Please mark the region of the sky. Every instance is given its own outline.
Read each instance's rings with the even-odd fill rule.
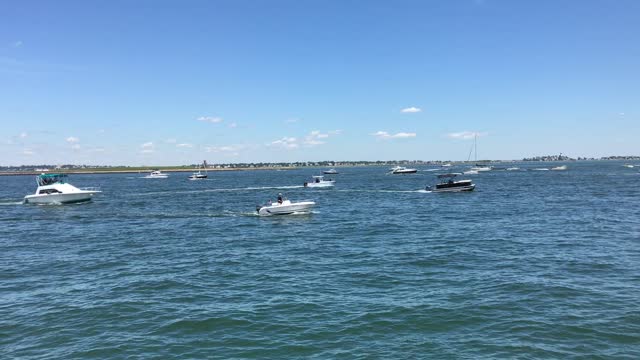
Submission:
[[[200,163],[317,161],[328,160],[467,160],[476,138],[478,159],[510,159],[562,153],[569,156],[640,155],[640,0],[551,0],[452,0],[386,1],[172,0],[18,1],[0,0],[0,164],[176,165]]]

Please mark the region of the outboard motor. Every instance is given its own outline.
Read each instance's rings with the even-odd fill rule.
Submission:
[[[304,187],[307,187],[308,183],[306,182],[304,182],[303,186],[304,184]]]

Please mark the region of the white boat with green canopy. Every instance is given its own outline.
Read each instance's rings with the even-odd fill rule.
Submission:
[[[67,174],[41,174],[36,177],[36,181],[38,186],[35,194],[25,196],[24,203],[37,204],[63,204],[90,201],[94,194],[102,192],[95,188],[78,188],[66,182]]]

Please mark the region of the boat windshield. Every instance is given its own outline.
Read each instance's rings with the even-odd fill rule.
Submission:
[[[68,177],[67,176],[66,174],[42,174],[36,177],[37,183],[40,186],[51,185],[57,183],[64,183],[64,178]]]

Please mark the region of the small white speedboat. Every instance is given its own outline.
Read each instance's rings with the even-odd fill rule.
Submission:
[[[153,171],[148,175],[143,178],[152,179],[164,179],[168,178],[168,174],[163,173],[159,170],[155,170],[157,171]]]
[[[481,166],[477,165],[471,168],[472,171],[483,172],[490,171],[493,169],[489,166]]]
[[[96,188],[78,188],[64,181],[67,176],[66,174],[41,174],[35,178],[38,185],[35,194],[24,196],[24,204],[63,204],[83,202],[91,200],[94,194],[102,192]]]
[[[323,171],[323,174],[338,174],[338,171],[335,169],[334,168],[327,170]]]
[[[634,168],[634,165],[628,164],[624,164],[623,166],[627,168]]]
[[[282,215],[287,215],[297,213],[304,213],[308,212],[315,206],[315,202],[311,201],[292,202],[289,200],[281,200],[283,201],[272,202],[262,205],[257,206],[256,209],[257,213],[261,216]]]
[[[415,173],[419,170],[416,169],[403,167],[401,166],[396,166],[390,169],[390,171],[391,174],[410,174]]]
[[[510,167],[505,170],[509,171],[518,171],[521,169],[518,167]]]
[[[335,186],[335,180],[330,179],[325,181],[324,176],[313,176],[311,181],[309,182],[304,182],[304,187],[317,187],[315,188],[331,187]]]
[[[561,165],[563,166],[559,166],[551,168],[550,170],[556,171],[560,171],[567,170],[567,165]]]

